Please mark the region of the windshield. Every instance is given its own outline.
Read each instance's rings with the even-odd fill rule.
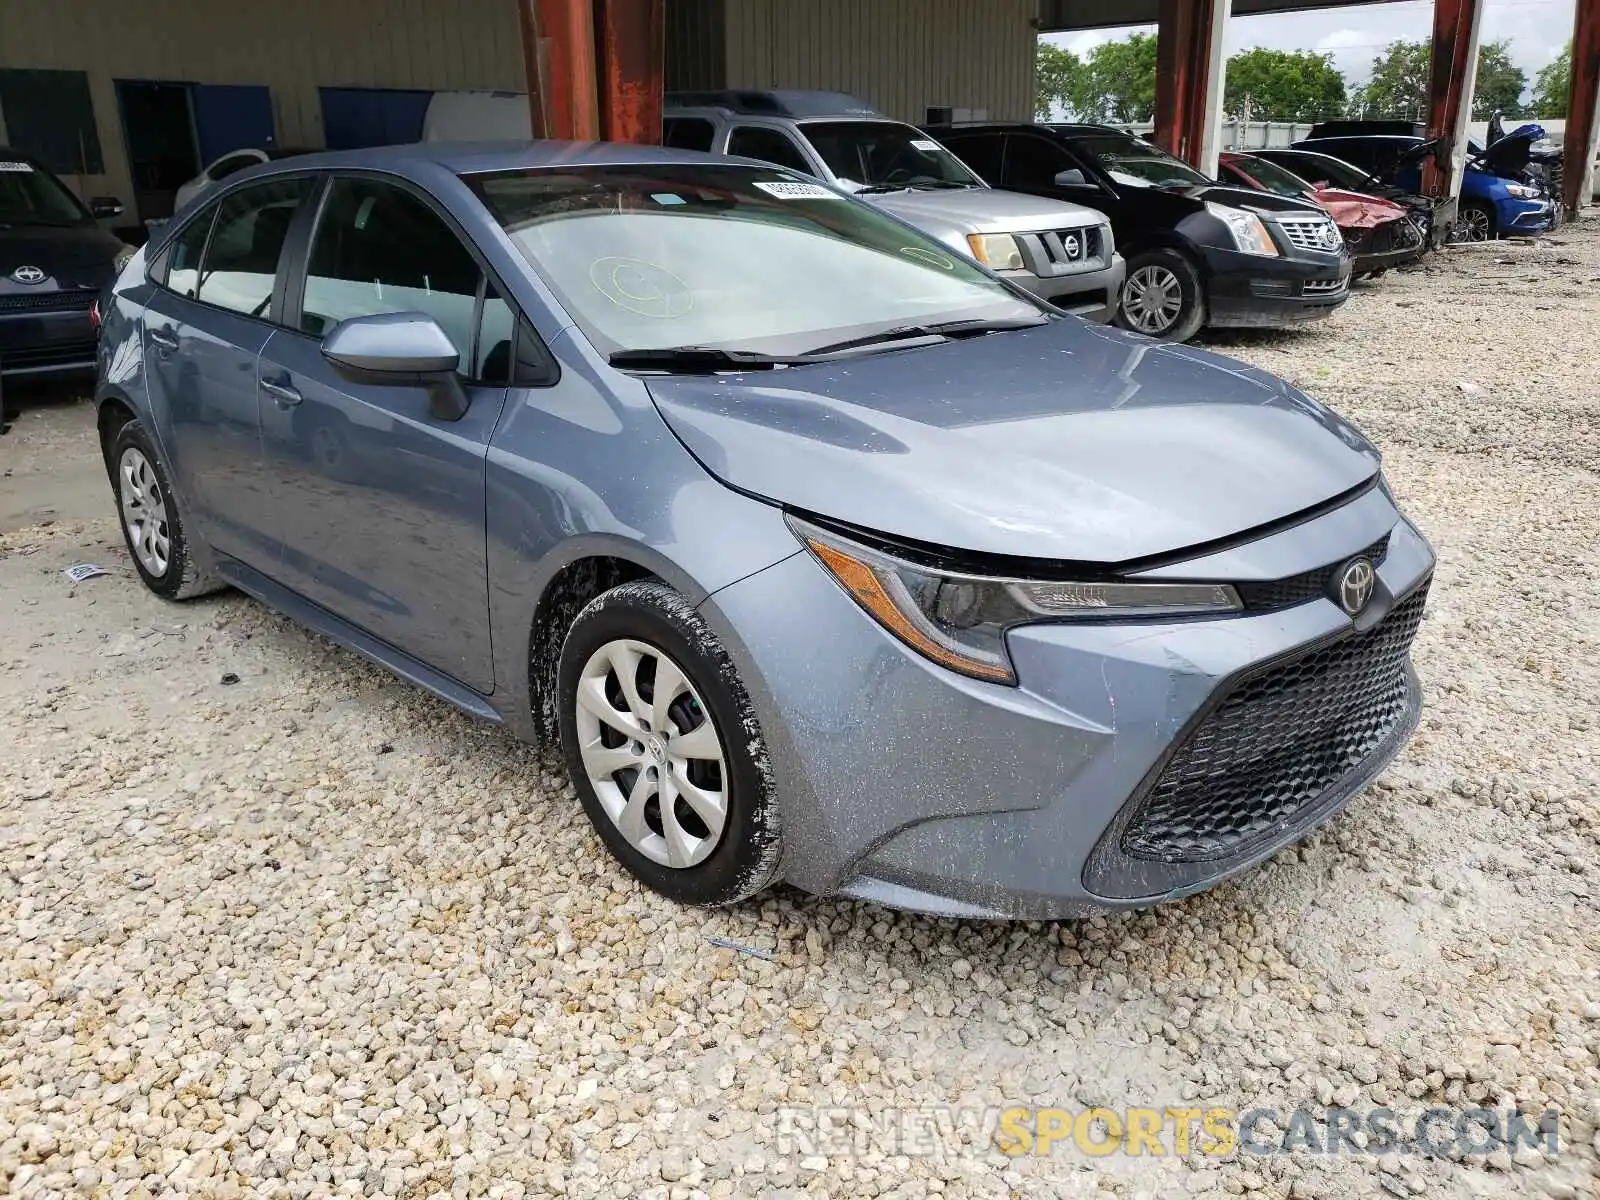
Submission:
[[[1295,157],[1290,164],[1302,177],[1346,189],[1359,189],[1369,178],[1367,172],[1335,158],[1320,155],[1303,157]]]
[[[799,129],[845,189],[879,188],[980,186],[981,181],[947,149],[911,126],[881,121],[825,121],[800,124]]]
[[[1129,186],[1158,188],[1204,186],[1214,182],[1194,168],[1144,140],[1124,135],[1088,135],[1075,138],[1073,145],[1095,157],[1103,169],[1115,182]]]
[[[75,226],[87,223],[91,219],[75,198],[53,175],[24,160],[7,159],[0,152],[0,226]]]
[[[1301,198],[1314,190],[1308,182],[1291,172],[1264,159],[1246,155],[1231,160],[1234,166],[1266,190],[1279,195]]]
[[[783,170],[735,165],[673,165],[515,171],[467,177],[467,181],[599,352],[693,346],[792,355],[865,333],[945,320],[1038,320],[1041,310],[945,247],[872,208]]]

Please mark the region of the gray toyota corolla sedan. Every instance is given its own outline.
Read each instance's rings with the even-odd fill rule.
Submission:
[[[1397,510],[1371,443],[1339,417],[1274,377],[1241,363],[1065,317],[881,211],[778,167],[661,149],[547,143],[514,147],[406,147],[299,158],[237,175],[178,218],[122,272],[100,341],[99,427],[129,550],[146,585],[175,600],[231,584],[522,739],[559,741],[580,802],[612,854],[647,886],[684,903],[729,903],[776,881],[950,915],[1046,917],[1161,901],[1203,888],[1266,857],[1335,812],[1395,754],[1418,721],[1419,691],[1409,660],[1434,560],[1426,541]]]

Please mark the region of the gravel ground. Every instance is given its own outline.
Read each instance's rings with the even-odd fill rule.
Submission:
[[[1336,404],[1386,448],[1393,487],[1439,548],[1440,568],[1416,654],[1428,701],[1419,736],[1372,790],[1307,843],[1214,893],[1138,914],[1055,924],[957,924],[780,891],[733,911],[680,911],[643,892],[608,861],[566,784],[531,752],[237,595],[168,606],[137,585],[102,491],[86,518],[0,527],[0,1177],[11,1195],[127,1195],[1161,1197],[1600,1196],[1600,788],[1600,497],[1592,464],[1600,460],[1600,226],[1592,222],[1542,242],[1460,250],[1367,287],[1318,329],[1212,339]],[[977,1114],[986,1105],[1274,1108],[1333,1105],[1414,1112],[1430,1106],[1560,1112],[1560,1150],[1428,1157],[1406,1143],[1389,1153],[1177,1154],[1092,1157],[1066,1141],[1050,1155],[1004,1156]],[[0,445],[0,512],[28,513],[24,481],[95,473],[88,405],[31,406]],[[812,1137],[818,1105],[858,1112],[856,1137]],[[91,559],[113,574],[72,586],[61,569]]]

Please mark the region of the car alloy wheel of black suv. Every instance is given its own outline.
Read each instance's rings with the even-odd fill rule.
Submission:
[[[1336,226],[1316,204],[1218,183],[1141,138],[1107,126],[1031,124],[936,125],[927,129],[992,186],[1080,203],[1107,213],[1128,266],[1119,321],[1126,327],[1168,341],[1185,341],[1203,327],[1288,326],[1323,317],[1348,299],[1351,264]]]

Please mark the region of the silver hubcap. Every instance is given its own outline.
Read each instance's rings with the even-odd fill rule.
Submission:
[[[1182,309],[1182,283],[1170,269],[1157,265],[1147,265],[1136,270],[1125,285],[1123,300],[1123,312],[1135,329],[1148,334],[1164,333],[1175,324]]]
[[[720,841],[727,819],[727,776],[722,743],[708,709],[679,666],[663,652],[643,642],[629,639],[607,642],[589,658],[579,679],[576,702],[576,727],[586,773],[602,807],[630,845],[656,863],[679,869],[697,866],[711,854]]]
[[[159,577],[166,573],[170,560],[170,546],[167,509],[160,483],[150,462],[139,449],[130,446],[122,454],[119,466],[121,511],[130,544],[138,560],[152,576]]]

